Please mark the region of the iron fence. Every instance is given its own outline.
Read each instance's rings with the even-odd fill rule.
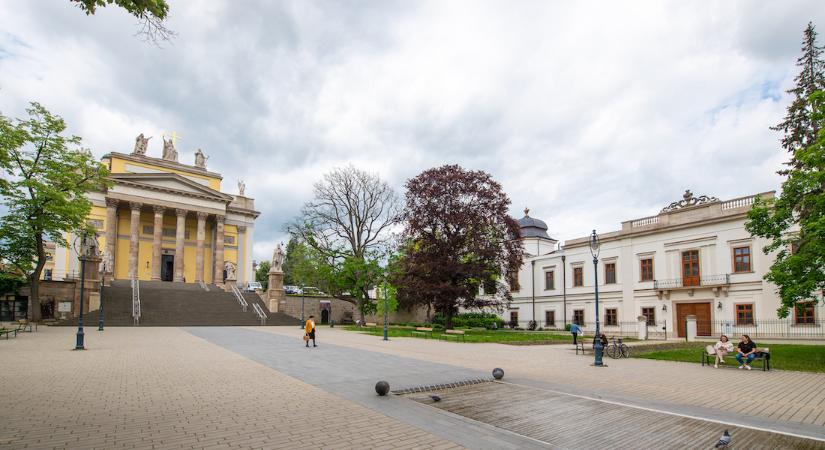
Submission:
[[[716,274],[714,275],[703,275],[699,277],[692,278],[688,278],[686,282],[684,278],[665,279],[658,279],[654,280],[654,289],[669,289],[682,288],[730,285],[730,274]]]
[[[731,340],[741,335],[746,334],[755,340],[760,339],[789,339],[812,340],[825,339],[825,320],[821,319],[813,320],[803,323],[798,323],[793,318],[788,319],[758,320],[748,323],[738,323],[734,321],[697,321],[697,332],[701,335],[717,338],[722,334],[728,335]]]

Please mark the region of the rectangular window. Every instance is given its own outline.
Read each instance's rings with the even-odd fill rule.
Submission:
[[[584,310],[579,309],[581,310],[574,310],[573,313],[573,323],[575,323],[579,325],[584,325]]]
[[[102,229],[103,227],[103,221],[98,219],[90,219],[86,221],[88,225],[96,229]]]
[[[754,325],[753,304],[735,304],[736,314],[736,325]]]
[[[545,326],[548,327],[554,327],[555,325],[555,312],[556,311],[553,310],[549,311],[545,311]]]
[[[154,227],[150,225],[144,225],[143,228],[143,234],[152,235],[154,231]]]
[[[162,236],[168,238],[175,238],[176,236],[176,229],[174,228],[163,228],[162,231]]]
[[[643,307],[642,310],[642,314],[646,319],[647,326],[648,325],[655,325],[655,307]]]
[[[793,255],[797,253],[798,253],[800,246],[798,241],[792,241],[790,245],[790,254]]]
[[[747,272],[751,272],[751,250],[750,246],[746,246],[742,247],[737,247],[733,249],[734,259],[734,273]]]
[[[654,277],[653,272],[653,260],[654,259],[650,258],[640,260],[640,281],[653,281]]]
[[[605,308],[605,325],[610,326],[614,326],[618,325],[618,314],[616,308]]]
[[[549,271],[545,272],[545,290],[553,290],[554,288],[554,271]]]
[[[616,284],[616,263],[606,263],[604,267],[605,267],[605,284]]]
[[[581,267],[575,267],[573,270],[573,286],[576,287],[580,287],[584,285],[583,282],[583,268]]]
[[[815,324],[815,319],[814,312],[815,302],[805,302],[803,303],[797,303],[795,306],[795,324]]]
[[[512,292],[519,291],[520,287],[518,277],[518,271],[509,271],[507,274],[507,278],[511,293]]]
[[[224,237],[224,240],[225,244],[229,244],[231,245],[235,244],[235,236],[228,235]]]
[[[518,316],[518,311],[510,311],[510,323],[513,324],[518,324],[519,314]]]

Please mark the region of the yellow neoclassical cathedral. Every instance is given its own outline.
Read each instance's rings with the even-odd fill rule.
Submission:
[[[254,207],[254,199],[245,196],[244,182],[238,182],[238,195],[221,192],[223,178],[219,173],[207,170],[206,158],[200,150],[195,151],[193,165],[180,162],[172,139],[163,138],[163,151],[160,158],[147,155],[148,139],[141,134],[136,139],[134,150],[129,154],[111,152],[101,158],[111,173],[112,186],[104,192],[92,192],[87,195],[93,205],[88,221],[97,231],[103,260],[101,271],[117,279],[131,279],[194,283],[221,283],[232,280],[239,284],[254,280],[252,257],[254,222],[259,214]],[[76,253],[70,244],[69,248],[56,247],[43,276],[48,279],[74,278],[80,270]]]

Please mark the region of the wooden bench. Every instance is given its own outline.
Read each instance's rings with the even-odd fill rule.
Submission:
[[[761,362],[763,371],[770,371],[770,352],[768,347],[756,349],[755,357],[751,364],[758,361]],[[712,353],[708,351],[710,346],[710,345],[701,351],[702,356],[701,361],[702,366],[708,365],[709,366],[713,366],[715,362],[716,353],[715,355],[715,348]],[[728,353],[726,357],[734,360],[737,353],[735,349],[734,352]],[[738,366],[738,361],[736,363]]]
[[[368,322],[364,324],[366,325],[364,326],[369,327],[377,327],[377,323],[372,323]]]
[[[19,319],[18,322],[18,330],[21,331],[29,332],[36,331],[37,329],[37,323],[34,323],[34,324],[26,319]]]
[[[582,356],[586,354],[586,348],[584,344],[583,340],[579,340],[575,345],[576,355],[577,355],[581,352]]]
[[[432,338],[433,328],[429,327],[416,327],[415,331],[411,331],[411,336],[417,335],[421,335],[427,338],[427,337]]]
[[[3,327],[1,328],[0,329],[0,337],[4,336],[8,340],[10,335],[12,335],[16,338],[19,330],[19,326],[18,328],[11,329]]]
[[[446,332],[439,337],[447,340],[450,338],[455,338],[456,341],[461,340],[466,342],[465,337],[466,335],[464,330],[453,330],[449,329],[444,331]]]

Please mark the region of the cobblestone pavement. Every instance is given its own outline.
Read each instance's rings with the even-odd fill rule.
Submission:
[[[0,406],[0,448],[291,448],[460,448],[455,444],[373,410],[330,394],[321,389],[258,364],[245,357],[214,345],[176,328],[109,328],[102,333],[88,329],[86,341],[87,351],[74,352],[74,329],[66,327],[41,327],[37,333],[23,333],[18,338],[0,341],[0,353],[4,362],[0,377],[3,394]]]
[[[825,374],[782,371],[742,371],[728,368],[716,369],[695,364],[637,359],[605,360],[609,368],[599,369],[590,366],[593,356],[575,355],[572,345],[514,346],[495,344],[465,344],[415,338],[395,338],[386,343],[379,337],[337,329],[319,328],[318,340],[352,348],[392,354],[398,356],[488,371],[497,365],[505,370],[507,380],[514,380],[523,385],[614,401],[620,403],[727,422],[731,422],[816,437],[825,438]],[[293,330],[276,327],[267,327],[261,331],[292,336]]]

